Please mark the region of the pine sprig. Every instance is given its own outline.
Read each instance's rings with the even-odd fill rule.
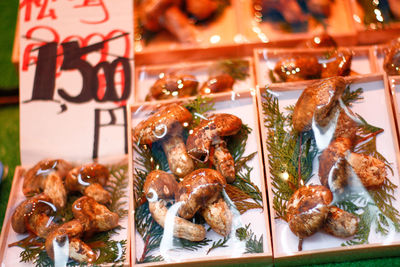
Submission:
[[[127,216],[128,212],[127,208],[128,204],[126,200],[122,200],[126,197],[126,189],[128,186],[128,167],[127,163],[122,165],[112,165],[109,167],[110,171],[110,176],[108,181],[107,188],[111,195],[111,201],[108,207],[110,210],[118,214],[119,218],[123,218]]]
[[[307,183],[312,176],[312,163],[318,152],[313,135],[310,131],[308,132],[297,133],[293,128],[292,123],[292,115],[293,107],[286,108],[289,114],[285,115],[280,109],[278,99],[268,92],[262,95],[263,99],[262,109],[265,116],[264,121],[265,126],[268,130],[266,143],[269,154],[268,159],[270,167],[272,190],[274,194],[273,205],[277,218],[286,219],[286,203],[297,189],[301,186]],[[299,170],[299,165],[302,168]]]
[[[249,229],[250,224],[248,224],[244,227],[238,228],[236,231],[236,235],[239,240],[242,241],[246,241],[246,252],[244,253],[263,253],[263,236],[262,234],[258,240],[256,236],[250,228]]]
[[[227,60],[222,60],[211,66],[210,71],[210,75],[215,75],[215,73],[222,73],[230,75],[230,76],[236,80],[245,80],[248,76],[249,78],[249,63],[247,60],[239,59],[225,59]]]
[[[227,247],[229,246],[225,243],[227,243],[229,239],[229,236],[225,236],[225,237],[217,241],[214,241],[211,246],[208,250],[206,254],[208,255],[211,251],[217,248],[222,247]]]
[[[192,113],[193,119],[190,125],[190,129],[192,129],[196,127],[204,117],[205,113],[215,110],[214,105],[214,103],[211,98],[206,97],[198,95],[195,99],[194,99],[184,104],[184,107],[190,111]]]
[[[358,88],[355,90],[351,90],[349,84],[345,89],[342,96],[342,100],[345,105],[349,107],[351,107],[353,104],[354,103],[363,99],[362,92],[363,94],[363,90],[362,88]]]

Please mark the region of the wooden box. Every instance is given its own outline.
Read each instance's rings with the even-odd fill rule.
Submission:
[[[335,0],[331,8],[331,15],[324,20],[325,26],[319,25],[313,32],[306,29],[296,32],[292,32],[282,29],[285,27],[279,22],[275,22],[273,18],[268,18],[261,20],[256,16],[254,11],[257,6],[256,1],[250,0],[239,0],[238,3],[241,21],[239,30],[245,43],[256,44],[264,44],[263,48],[270,43],[280,47],[297,46],[301,41],[310,39],[315,35],[325,29],[327,33],[331,35],[338,43],[340,45],[355,45],[357,41],[349,4],[347,0]]]
[[[208,243],[193,251],[181,249],[160,251],[158,241],[153,239],[154,235],[143,239],[137,228],[136,216],[140,216],[140,208],[146,205],[146,200],[139,202],[137,198],[141,195],[140,189],[135,189],[133,203],[139,203],[130,213],[131,231],[131,265],[143,266],[158,265],[194,265],[198,266],[258,262],[268,265],[272,265],[272,250],[270,242],[268,211],[264,181],[262,156],[257,116],[257,109],[254,92],[248,92],[234,94],[228,93],[214,96],[212,100],[215,110],[209,113],[229,113],[237,116],[252,129],[248,137],[244,155],[256,152],[255,156],[248,163],[251,174],[251,181],[261,190],[257,194],[263,202],[263,208],[249,210],[235,218],[241,221],[240,228],[250,224],[249,228],[258,242],[262,242],[262,252],[244,254],[242,245],[243,241],[236,240],[232,242],[235,237],[233,229],[227,243],[227,247],[218,247],[212,251],[208,251],[215,242],[221,242],[224,238],[213,231],[207,232],[206,239],[210,239]],[[157,104],[148,102],[141,104],[136,104],[129,106],[128,111],[129,132],[131,133],[135,126],[157,108]],[[142,169],[145,173],[149,173],[139,163],[140,158],[138,146],[133,141],[130,134],[129,152],[131,184],[135,185],[144,180],[138,178],[138,170]],[[154,224],[164,233],[164,229],[148,219],[145,224],[148,226]],[[149,244],[154,244],[155,241],[157,245],[152,247],[151,252],[143,249],[149,248]],[[182,100],[183,102],[194,101],[194,97]],[[165,257],[159,259],[161,255]],[[152,260],[156,261],[144,263]]]
[[[23,201],[27,199],[22,193],[22,189],[24,178],[24,174],[29,168],[18,166],[15,171],[11,190],[0,238],[0,261],[3,266],[32,266],[34,260],[40,257],[36,256],[29,262],[21,262],[20,253],[24,250],[17,246],[9,246],[9,245],[17,242],[24,238],[28,237],[28,233],[22,234],[15,233],[11,225],[11,218],[17,206]],[[126,239],[125,256],[125,260],[117,263],[124,266],[129,266],[130,256],[130,225],[128,222],[128,215],[124,217],[119,219],[119,224],[122,228],[113,235],[112,239],[118,241]],[[108,159],[106,162],[100,161],[104,164],[108,164],[112,161],[111,165],[118,164],[124,164],[126,170],[124,178],[126,185],[129,179],[127,178],[128,172],[126,157],[123,159]],[[131,190],[126,190],[125,196],[119,201],[124,201],[125,210],[128,213],[128,208]],[[116,253],[120,253],[116,258],[122,257],[123,249],[121,246]],[[106,263],[99,266],[111,266],[113,263]]]
[[[274,84],[271,75],[275,75],[273,71],[278,61],[283,58],[289,58],[292,56],[315,56],[321,64],[326,61],[326,55],[330,53],[332,50],[322,48],[318,49],[255,49],[254,52],[257,85],[262,86]],[[373,75],[378,71],[375,60],[374,50],[369,47],[350,47],[348,48],[339,48],[339,51],[350,49],[353,54],[350,75],[352,77],[363,75]],[[296,87],[302,84],[303,85],[310,84],[316,80],[303,80],[305,81],[287,82],[278,82],[275,84],[285,84],[285,86]]]
[[[232,66],[232,71],[238,71],[240,77],[233,83],[232,94],[249,91],[255,88],[254,79],[253,59],[251,57],[235,58],[220,58],[216,57],[210,60],[205,60],[185,62],[172,64],[144,65],[136,66],[135,71],[135,103],[145,102],[146,97],[154,83],[160,78],[160,76],[171,74],[182,75],[194,75],[195,80],[199,82],[197,89],[200,89],[201,87],[209,78],[222,73],[226,73],[226,67]],[[206,56],[203,52],[202,56]]]
[[[375,24],[369,26],[364,23],[364,19],[365,13],[363,9],[359,3],[355,0],[350,0],[352,16],[354,21],[356,31],[357,31],[358,44],[364,44],[362,45],[371,44],[376,44],[386,42],[395,38],[399,37],[400,33],[400,19],[396,21],[394,20],[389,21],[383,26],[375,26]]]
[[[308,237],[304,238],[301,251],[297,250],[299,239],[290,229],[286,220],[277,218],[278,212],[274,207],[281,209],[285,206],[275,198],[283,187],[277,188],[277,181],[281,181],[284,186],[292,175],[283,175],[290,173],[289,169],[292,163],[281,162],[282,170],[282,176],[276,176],[277,170],[272,168],[270,159],[280,158],[276,151],[271,152],[267,144],[268,132],[278,136],[279,130],[268,129],[265,125],[266,114],[271,114],[272,108],[276,108],[286,116],[288,112],[287,107],[296,103],[306,85],[299,85],[288,89],[284,84],[281,85],[271,85],[267,88],[263,87],[257,90],[264,154],[270,210],[272,243],[274,250],[274,260],[276,265],[296,265],[313,264],[325,262],[337,262],[394,255],[398,255],[398,250],[400,246],[400,233],[393,228],[394,224],[390,224],[387,235],[382,235],[374,231],[378,229],[372,223],[370,228],[366,227],[361,229],[371,230],[361,233],[369,233],[367,237],[368,243],[359,244],[351,243],[353,237],[341,238],[332,236],[321,230]],[[383,74],[374,76],[346,78],[351,90],[363,88],[363,99],[355,102],[352,106],[352,111],[360,115],[369,123],[383,129],[383,132],[378,134],[376,138],[377,151],[383,155],[390,163],[393,173],[387,169],[387,184],[393,184],[392,201],[388,205],[398,210],[400,206],[399,173],[399,151],[398,140],[391,102],[390,94]],[[312,162],[312,175],[306,185],[312,184],[317,185],[321,184],[319,180],[318,170],[320,149]],[[266,96],[267,91],[273,98],[278,99],[279,107],[274,105],[267,108],[266,103],[271,103]],[[360,192],[364,192],[366,197],[370,195],[366,192],[361,190],[354,196],[359,196]],[[290,122],[288,126],[285,131],[290,132]],[[357,205],[362,206],[361,202],[353,201]],[[294,140],[300,140],[295,135]],[[374,214],[380,213],[376,209]],[[283,154],[288,152],[282,149]],[[361,231],[359,227],[357,231]]]

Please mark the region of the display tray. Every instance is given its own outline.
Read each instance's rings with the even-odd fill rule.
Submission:
[[[249,57],[243,58],[222,58],[209,61],[184,62],[175,64],[163,65],[147,65],[137,66],[135,72],[135,103],[146,102],[146,97],[150,92],[151,87],[160,79],[165,76],[172,75],[180,76],[185,75],[193,75],[193,81],[198,82],[197,89],[194,91],[198,92],[207,80],[221,74],[229,74],[235,81],[230,92],[233,94],[240,92],[249,91],[254,88],[254,79],[253,60]],[[221,93],[214,93],[211,95],[217,95]],[[157,99],[149,100],[150,101],[154,101]],[[171,98],[178,98],[176,96]]]
[[[90,245],[99,256],[97,249],[109,245],[114,256],[110,254],[100,254],[103,258],[102,263],[96,263],[100,266],[113,266],[117,264],[125,266],[129,266],[130,237],[128,233],[130,232],[128,221],[128,211],[129,191],[124,189],[128,182],[128,169],[126,155],[122,158],[115,158],[98,162],[108,166],[112,175],[108,181],[107,185],[111,193],[112,200],[111,205],[114,205],[115,211],[124,216],[119,218],[118,224],[121,228],[109,231],[114,232],[105,240],[106,235],[102,233],[97,233],[94,238],[101,238],[97,242],[87,238]],[[11,225],[11,219],[14,212],[18,205],[23,201],[27,199],[22,192],[24,176],[29,168],[17,166],[15,172],[1,234],[0,241],[0,264],[3,266],[30,266],[34,265],[46,266],[54,263],[47,255],[44,245],[41,245],[41,240],[33,239],[33,243],[26,241],[20,244],[23,246],[30,246],[26,249],[15,245],[10,247],[9,245],[31,236],[27,233],[23,234],[19,234],[14,231]],[[103,262],[104,258],[111,259],[116,261]],[[69,260],[66,266],[70,266],[75,263]],[[64,264],[64,257],[60,255],[61,264]],[[23,263],[22,258],[30,260]],[[50,216],[50,220],[53,220],[55,216]],[[73,166],[79,166],[79,164],[73,164]],[[63,212],[63,214],[68,214],[68,212]],[[46,224],[50,225],[50,221]],[[61,217],[65,220],[66,217]],[[124,257],[123,261],[121,257]]]
[[[233,218],[231,233],[226,239],[211,229],[206,231],[206,239],[201,241],[187,241],[175,238],[173,249],[168,245],[171,235],[152,219],[149,209],[149,203],[146,199],[143,190],[143,182],[150,171],[158,168],[165,171],[169,169],[164,152],[159,151],[160,145],[154,142],[149,152],[142,145],[138,146],[132,139],[133,128],[157,109],[157,104],[149,102],[141,104],[135,104],[128,107],[128,117],[130,137],[129,152],[131,177],[134,190],[134,211],[130,213],[132,244],[131,258],[132,265],[148,266],[153,265],[183,265],[188,264],[201,266],[234,263],[240,263],[261,262],[266,265],[272,265],[272,250],[270,242],[269,225],[265,186],[263,176],[263,167],[257,115],[257,108],[255,100],[255,92],[232,93],[219,94],[206,102],[213,103],[215,109],[207,114],[227,113],[237,116],[252,130],[248,135],[247,143],[243,138],[247,135],[242,135],[243,128],[239,131],[239,135],[235,135],[230,139],[226,139],[228,147],[236,160],[242,159],[246,162],[244,167],[236,170],[236,180],[232,185],[228,184],[222,193],[226,202],[230,203],[228,195],[235,204],[229,205]],[[250,209],[240,215],[236,209],[241,202],[239,198],[232,198],[231,191],[240,184],[245,185],[252,197],[244,197],[245,205],[255,205],[255,209]],[[161,104],[180,103],[199,103],[200,98],[192,98],[181,100],[185,102],[165,101]],[[190,110],[200,117],[207,107],[203,105],[203,108]],[[151,165],[143,165],[143,159],[150,157]],[[200,165],[196,162],[195,167],[211,168],[211,164]],[[242,140],[240,146],[234,145],[233,140]],[[247,159],[242,158],[251,154],[254,156]],[[169,208],[174,216],[172,209],[179,201]],[[245,235],[241,238],[239,232]],[[189,122],[190,128],[193,122]],[[208,225],[204,224],[207,230]]]
[[[351,15],[350,7],[348,1],[342,0],[336,0],[330,6],[330,16],[319,18],[312,22],[310,20],[311,15],[303,11],[307,8],[302,8],[303,12],[308,18],[306,22],[301,23],[294,25],[286,24],[283,17],[276,14],[265,14],[265,18],[260,19],[254,11],[257,0],[239,0],[238,3],[241,21],[239,28],[245,42],[252,43],[259,43],[282,42],[292,40],[292,46],[297,46],[301,40],[307,40],[319,33],[325,31],[335,39],[339,45],[355,45],[357,41],[356,34]],[[323,22],[319,26],[317,20],[321,20]],[[312,24],[316,24],[316,27],[307,27]]]
[[[396,120],[397,129],[397,133],[400,139],[400,77],[398,76],[389,76],[387,78],[393,99],[394,112],[394,116]]]
[[[256,80],[258,85],[263,86],[273,84],[285,84],[285,86],[294,87],[309,84],[316,80],[309,80],[289,82],[284,82],[275,80],[270,76],[273,75],[275,79],[280,79],[274,71],[275,66],[279,60],[293,56],[313,56],[317,58],[320,65],[327,61],[325,56],[333,50],[322,48],[318,49],[255,49],[254,52],[256,75]],[[374,75],[377,71],[374,53],[374,50],[369,47],[349,47],[348,49],[351,50],[353,55],[352,58],[350,74],[346,77],[353,77],[363,75]],[[343,51],[347,49],[341,48],[337,51]]]
[[[364,10],[357,0],[350,0],[351,10],[354,21],[355,28],[357,32],[358,44],[364,44],[362,45],[372,44],[383,43],[391,40],[399,36],[400,26],[400,19],[389,18],[386,23],[382,26],[377,26],[374,24],[369,26],[364,23],[365,12]],[[383,5],[387,5],[388,1],[384,1]],[[377,16],[380,13],[376,13]],[[388,10],[385,11],[389,12]]]
[[[238,34],[237,27],[238,19],[237,21],[235,6],[235,0],[230,0],[228,1],[217,1],[218,4],[224,5],[228,2],[230,2],[230,4],[221,8],[220,13],[215,16],[199,22],[194,23],[194,18],[189,16],[189,13],[185,12],[184,13],[194,25],[196,34],[195,35],[195,42],[184,42],[180,41],[172,34],[165,29],[155,33],[146,32],[141,28],[141,24],[139,16],[139,12],[142,12],[138,5],[139,1],[135,2],[134,10],[135,28],[135,53],[138,54],[150,52],[177,50],[183,50],[202,47],[207,47],[224,46],[237,43],[238,39],[237,34]],[[153,18],[153,20],[158,20],[158,18]]]
[[[399,222],[398,212],[394,217],[397,224],[391,221],[385,226],[386,234],[381,234],[377,228],[383,224],[377,218],[382,214],[377,207],[386,207],[385,212],[393,208],[398,210],[400,197],[399,182],[399,150],[389,91],[383,75],[368,77],[354,77],[348,82],[351,91],[363,88],[362,99],[352,103],[351,110],[362,117],[370,124],[383,129],[378,135],[373,134],[366,139],[358,139],[356,147],[357,152],[368,151],[363,145],[372,144],[371,152],[376,143],[376,150],[389,162],[393,172],[386,169],[387,177],[383,186],[367,192],[355,174],[345,182],[350,185],[340,192],[340,188],[334,191],[333,200],[330,205],[334,204],[346,210],[358,214],[360,220],[357,228],[356,234],[350,237],[335,237],[320,229],[312,235],[303,238],[302,250],[299,250],[299,237],[294,234],[286,221],[287,217],[285,206],[295,190],[305,183],[307,189],[310,185],[321,185],[319,177],[319,159],[322,150],[313,142],[315,134],[302,134],[300,138],[293,130],[290,117],[275,117],[275,128],[267,128],[269,118],[274,118],[272,114],[283,114],[287,116],[289,111],[286,107],[295,105],[305,86],[300,84],[297,88],[288,88],[284,85],[272,85],[268,88],[261,88],[257,91],[265,162],[270,210],[272,243],[273,247],[274,261],[276,265],[301,265],[313,263],[348,261],[358,259],[396,255],[400,244],[400,233],[394,229]],[[384,199],[387,205],[379,200],[378,191],[387,192],[392,196]],[[298,149],[298,142],[302,142],[302,153]],[[301,170],[302,180],[296,180],[299,176],[299,167]],[[376,217],[369,217],[371,210]],[[299,153],[301,153],[301,164],[299,164]],[[283,126],[279,123],[287,121]],[[381,195],[388,196],[385,192]],[[295,200],[292,205],[297,205]]]

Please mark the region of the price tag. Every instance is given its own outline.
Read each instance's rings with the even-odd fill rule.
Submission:
[[[127,153],[126,114],[125,105],[133,99],[133,0],[20,0],[20,8],[20,103],[20,139],[21,161],[23,165],[34,163],[41,159],[51,157],[60,157],[68,160],[83,161],[98,157],[119,155]]]

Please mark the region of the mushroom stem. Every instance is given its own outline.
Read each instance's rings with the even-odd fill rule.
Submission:
[[[43,186],[45,195],[48,195],[54,205],[59,209],[61,209],[65,207],[67,200],[67,194],[62,178],[56,173],[52,173],[47,176],[46,180],[44,180],[44,186]]]
[[[221,141],[221,142],[215,145],[215,148],[214,153],[212,158],[212,162],[213,164],[220,173],[226,178],[227,182],[228,183],[232,183],[235,179],[236,172],[235,171],[235,165],[234,160],[228,149],[225,141]]]
[[[194,170],[194,165],[192,160],[187,153],[185,144],[180,135],[170,135],[162,141],[162,145],[163,149],[168,161],[169,167],[172,172],[179,177],[183,177],[185,176]]]
[[[232,225],[232,218],[233,216],[227,204],[221,196],[216,202],[209,205],[204,208],[201,212],[202,215],[206,221],[215,232],[223,236],[227,236],[230,234]]]
[[[174,223],[173,234],[174,236],[192,241],[200,241],[204,239],[206,235],[205,227],[190,222],[182,218],[175,216],[174,219]],[[165,205],[165,201],[163,200],[153,202],[149,202],[149,209],[155,221],[164,228],[165,223],[165,219],[167,215],[168,210]]]

